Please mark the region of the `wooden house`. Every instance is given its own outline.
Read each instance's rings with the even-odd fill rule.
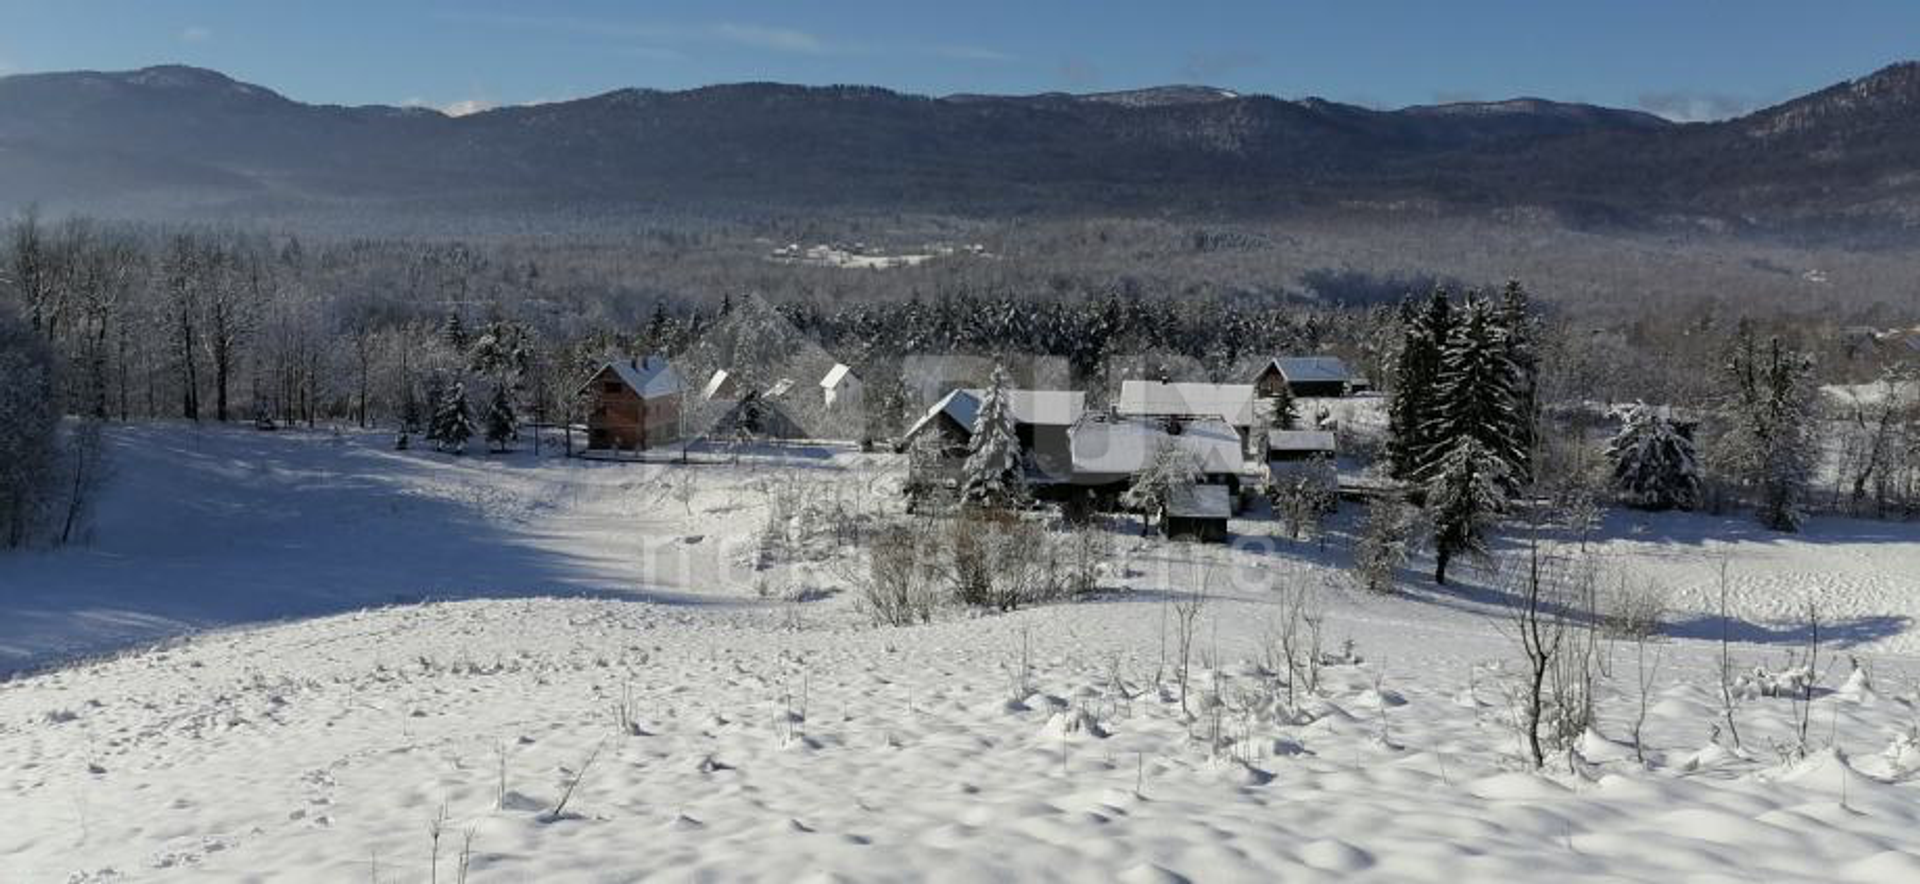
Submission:
[[[1270,360],[1255,377],[1254,386],[1260,398],[1276,398],[1283,384],[1296,397],[1332,398],[1346,396],[1355,385],[1356,378],[1342,359],[1330,356],[1308,357],[1277,357]]]
[[[662,356],[649,356],[642,359],[619,360],[608,363],[592,375],[580,391],[589,398],[588,423],[588,450],[643,450],[680,439],[684,386],[678,375]]]

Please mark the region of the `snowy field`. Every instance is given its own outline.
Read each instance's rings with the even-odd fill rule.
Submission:
[[[159,426],[115,431],[116,474],[86,548],[0,558],[0,730],[0,881],[460,881],[529,881],[722,880],[1433,881],[1920,881],[1920,748],[1910,740],[1920,685],[1920,525],[1818,519],[1799,537],[1767,534],[1738,519],[1613,513],[1596,542],[1613,573],[1669,586],[1677,612],[1656,652],[1642,764],[1625,741],[1638,699],[1632,645],[1609,647],[1595,730],[1545,776],[1524,770],[1506,703],[1522,664],[1490,580],[1437,590],[1409,571],[1402,597],[1356,595],[1337,581],[1351,512],[1328,545],[1279,541],[1231,549],[1141,541],[1116,524],[1111,591],[1094,600],[981,617],[952,611],[931,626],[874,628],[826,572],[756,571],[753,550],[774,487],[860,511],[896,508],[897,458],[814,447],[744,457],[739,464],[683,466],[391,452],[386,435],[272,434]],[[1727,565],[1737,664],[1778,669],[1805,638],[1794,615],[1809,597],[1822,605],[1830,668],[1810,714],[1816,751],[1804,762],[1781,763],[1797,717],[1789,699],[1753,697],[1736,710],[1745,756],[1709,744],[1719,716],[1717,577]],[[1263,646],[1293,598],[1324,612],[1328,659],[1317,695],[1286,707],[1263,666]],[[1173,604],[1200,583],[1209,593],[1197,619],[1189,716],[1182,713],[1170,635]],[[1272,526],[1248,520],[1236,532],[1264,536]]]

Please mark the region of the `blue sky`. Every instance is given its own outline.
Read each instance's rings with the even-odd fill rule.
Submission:
[[[1528,95],[1650,109],[1679,119],[1722,116],[1780,100],[1920,55],[1920,2],[1893,0],[1810,2],[1678,0],[1458,0],[1350,0],[1346,2],[1115,2],[971,0],[943,3],[710,0],[706,2],[453,2],[449,0],[0,0],[0,72],[130,68],[171,61],[210,67],[306,101],[471,107],[578,97],[627,86],[674,88],[745,80],[874,84],[916,93],[1088,91],[1191,81],[1294,98],[1310,95],[1377,106]]]

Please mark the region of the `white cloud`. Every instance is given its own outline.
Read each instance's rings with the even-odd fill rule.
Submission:
[[[481,112],[496,107],[495,103],[486,99],[472,98],[441,104],[430,101],[422,97],[415,96],[401,100],[400,106],[412,108],[429,108],[453,117],[459,117]]]
[[[180,41],[190,43],[203,43],[211,41],[215,35],[211,28],[201,25],[189,25],[181,30],[178,36]]]
[[[1754,109],[1756,103],[1749,98],[1719,93],[1680,91],[1644,93],[1637,99],[1640,108],[1675,122],[1698,122],[1724,120],[1742,115]]]
[[[831,49],[827,43],[815,35],[795,29],[747,24],[725,23],[711,26],[710,33],[719,40],[749,47],[805,54],[827,54]]]
[[[443,105],[439,109],[449,116],[460,117],[491,109],[495,105],[491,102],[483,99],[466,99]]]
[[[1009,54],[989,48],[975,46],[951,45],[934,47],[932,52],[941,57],[954,60],[990,62],[1001,62],[1012,61],[1014,57]]]

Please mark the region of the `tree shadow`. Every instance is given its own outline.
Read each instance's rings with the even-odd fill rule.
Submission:
[[[1655,512],[1609,507],[1595,531],[1588,538],[1591,543],[1627,542],[1692,547],[1709,545],[1758,544],[1774,545],[1788,543],[1815,545],[1894,544],[1920,544],[1920,523],[1872,520],[1835,516],[1814,516],[1807,519],[1800,532],[1779,532],[1762,527],[1747,512],[1718,515],[1688,512]],[[1564,532],[1556,532],[1556,540],[1575,539]]]
[[[420,601],[555,596],[630,600],[667,605],[748,607],[765,604],[755,599],[665,589],[659,568],[696,569],[699,564],[658,558],[675,552],[597,541],[614,525],[553,526],[551,502],[526,491],[504,494],[482,473],[515,473],[537,462],[530,456],[509,455],[485,461],[421,451],[393,452],[386,436],[157,425],[114,427],[108,434],[116,478],[102,493],[88,545],[0,556],[0,675],[201,630],[329,615],[367,607]]]
[[[1749,644],[1805,646],[1815,637],[1812,627],[1803,621],[1756,621],[1705,614],[1695,614],[1666,621],[1660,633],[1673,638],[1718,641],[1724,633],[1730,641]],[[1818,637],[1822,645],[1844,650],[1900,635],[1912,628],[1913,618],[1902,615],[1871,615],[1820,623]]]

